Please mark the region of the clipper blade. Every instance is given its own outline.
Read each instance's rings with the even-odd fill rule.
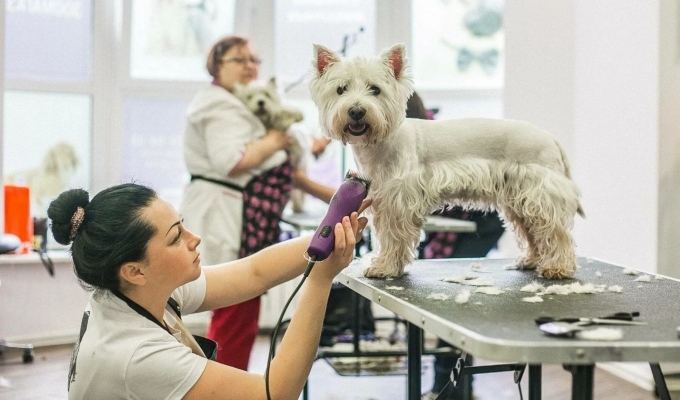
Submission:
[[[371,180],[367,177],[354,170],[348,170],[345,176],[345,180],[355,180],[360,182],[365,186],[367,191],[369,190],[371,184]]]

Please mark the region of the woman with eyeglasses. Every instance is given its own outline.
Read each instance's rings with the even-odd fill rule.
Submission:
[[[153,190],[141,185],[129,183],[104,189],[91,199],[86,190],[74,189],[62,193],[49,205],[48,212],[54,238],[60,244],[69,245],[77,278],[84,287],[93,291],[83,316],[68,375],[68,398],[73,400],[172,399],[267,399],[264,375],[250,373],[212,361],[214,354],[226,351],[205,338],[192,335],[182,322],[182,315],[232,304],[257,296],[275,285],[301,275],[308,264],[303,255],[310,242],[310,237],[296,238],[265,249],[251,256],[223,264],[202,267],[201,238],[186,228],[179,213]],[[334,277],[353,260],[355,242],[368,221],[354,213],[334,226],[335,249],[322,265],[312,269],[302,287],[300,300],[269,371],[269,388],[272,399],[297,399],[306,381],[318,348],[324,313]],[[366,200],[359,211],[371,204]]]
[[[184,144],[184,159],[192,180],[185,189],[181,209],[185,226],[202,237],[201,254],[205,263],[211,265],[243,258],[279,241],[280,231],[279,222],[293,185],[308,191],[311,180],[293,169],[285,149],[294,141],[286,132],[272,130],[266,131],[262,123],[232,92],[236,84],[246,85],[257,79],[260,60],[251,42],[246,38],[239,36],[228,36],[216,42],[208,54],[206,66],[214,81],[197,93],[188,108]],[[250,354],[257,336],[260,298],[256,297],[242,303],[213,311],[207,337],[217,342],[220,349],[216,361],[247,371]],[[321,200],[329,201],[333,190],[325,190],[330,194]]]

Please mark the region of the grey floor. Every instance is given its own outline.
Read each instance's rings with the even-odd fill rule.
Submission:
[[[66,378],[71,350],[71,346],[55,346],[36,349],[36,356],[33,363],[25,364],[21,362],[21,353],[17,351],[7,351],[0,359],[0,399],[15,400],[52,399],[67,399],[66,386]],[[322,359],[314,364],[310,378],[310,399],[317,400],[406,400],[406,376],[358,377],[341,377]],[[595,381],[595,399],[638,400],[651,400],[656,398],[653,394],[596,368]],[[511,372],[481,375],[474,379],[475,400],[492,400],[519,399],[519,393]],[[571,400],[570,390],[571,376],[558,365],[545,365],[543,371],[543,400]],[[260,336],[251,359],[251,371],[264,372],[269,348],[268,337]],[[432,382],[432,359],[426,355],[423,359],[423,388],[427,389]],[[524,398],[527,398],[526,378],[523,383]],[[673,398],[680,399],[680,393],[674,393]]]

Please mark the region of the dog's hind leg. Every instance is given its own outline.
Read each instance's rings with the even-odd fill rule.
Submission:
[[[536,244],[523,218],[518,215],[513,210],[508,207],[503,207],[503,214],[505,218],[512,226],[516,236],[519,248],[523,251],[523,254],[517,258],[516,265],[521,269],[536,269],[540,261],[540,259]]]
[[[373,228],[371,233],[377,239],[376,248],[377,256],[371,262],[371,266],[364,271],[365,277],[388,278],[397,278],[403,275],[405,266],[412,262],[416,257],[416,250],[419,243],[420,231],[424,220],[416,212],[406,216],[399,215],[388,210],[374,209]]]
[[[538,248],[540,255],[540,263],[538,268],[538,272],[547,279],[560,279],[573,277],[576,269],[576,261],[573,240],[569,231],[562,226],[558,226],[554,228],[546,231],[547,235],[541,237],[538,244]]]
[[[570,231],[578,205],[577,192],[572,182],[552,176],[544,181],[539,190],[533,191],[533,196],[525,198],[524,217],[530,234],[533,238],[539,256],[538,271],[542,276],[551,279],[558,279],[569,278],[574,275],[576,268],[575,246]]]

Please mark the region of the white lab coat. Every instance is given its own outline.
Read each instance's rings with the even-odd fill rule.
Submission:
[[[258,118],[244,106],[242,102],[222,87],[211,85],[198,92],[187,109],[187,125],[184,138],[184,156],[188,171],[192,175],[197,175],[245,187],[251,178],[283,163],[288,158],[284,150],[279,150],[259,166],[237,177],[226,176],[239,162],[245,151],[246,144],[263,137],[266,133],[264,126]],[[243,206],[241,193],[221,185],[202,180],[194,180],[186,186],[180,210],[187,228],[203,238],[199,248],[203,265],[211,265],[237,259],[240,248]]]

